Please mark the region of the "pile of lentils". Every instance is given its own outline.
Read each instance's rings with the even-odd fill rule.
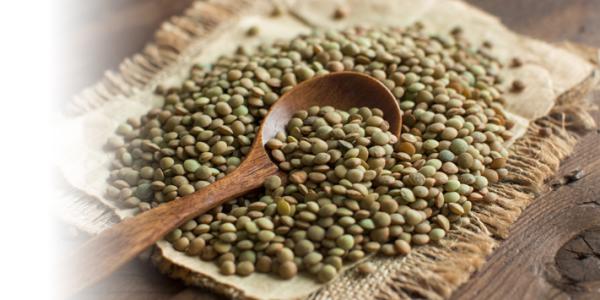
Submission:
[[[354,28],[342,31],[317,31],[291,40],[262,45],[252,52],[242,48],[233,55],[220,57],[212,66],[195,66],[181,86],[156,89],[164,98],[164,105],[139,118],[132,118],[117,128],[118,135],[109,139],[108,146],[115,151],[106,195],[125,206],[143,211],[204,188],[236,168],[244,158],[268,109],[280,96],[300,82],[329,72],[356,71],[371,75],[389,88],[398,100],[403,114],[402,134],[399,139],[389,133],[381,111],[362,107],[343,112],[330,107],[315,107],[296,113],[285,131],[266,144],[273,159],[287,174],[286,178],[270,177],[262,190],[231,201],[191,220],[165,237],[178,250],[200,259],[217,263],[222,274],[247,276],[255,272],[272,273],[287,280],[302,271],[312,274],[322,283],[333,279],[344,263],[357,261],[369,254],[407,255],[412,247],[438,241],[454,226],[466,226],[473,205],[481,201],[493,201],[496,195],[488,190],[488,184],[497,182],[508,173],[505,166],[508,153],[502,144],[511,137],[511,124],[504,114],[500,72],[502,65],[490,55],[491,42],[478,48],[468,43],[458,28],[447,34],[430,35],[418,23],[406,28]],[[373,270],[372,266],[364,265],[359,270]]]

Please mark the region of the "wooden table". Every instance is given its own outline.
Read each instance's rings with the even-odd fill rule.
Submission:
[[[558,174],[550,181],[548,190],[541,193],[534,203],[527,208],[512,228],[509,238],[503,241],[480,270],[452,296],[456,299],[569,299],[600,299],[600,154],[600,130],[585,134],[572,155],[564,161]],[[66,18],[68,38],[64,45],[72,63],[65,68],[65,78],[76,78],[66,82],[64,89],[65,95],[72,94],[97,80],[105,69],[114,69],[123,58],[140,50],[163,20],[182,11],[192,0],[140,0],[86,1],[83,7],[79,1],[67,0],[73,3],[72,16]],[[468,0],[473,4],[500,17],[506,25],[517,32],[553,42],[568,40],[600,48],[600,1],[584,0],[541,1],[537,0]],[[85,299],[217,299],[221,298],[198,288],[191,288],[163,276],[153,267],[139,262],[133,262],[97,286],[85,292]],[[600,104],[600,90],[590,95],[591,102]],[[567,177],[577,170],[581,178],[569,183]],[[595,111],[594,117],[600,125],[600,113]]]

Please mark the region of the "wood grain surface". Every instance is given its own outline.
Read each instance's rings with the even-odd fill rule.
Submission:
[[[512,227],[510,235],[490,257],[482,269],[473,275],[469,281],[453,294],[455,299],[600,299],[600,154],[600,130],[584,135],[574,153],[564,161],[558,174],[548,182],[548,187],[522,215]],[[68,75],[63,89],[66,96],[98,80],[105,69],[114,69],[123,58],[139,51],[162,21],[171,15],[180,13],[192,0],[113,0],[109,1],[91,0],[69,14],[65,22],[68,28],[65,45],[73,63],[66,66],[64,72]],[[600,0],[467,0],[473,4],[497,16],[514,31],[552,42],[570,41],[600,48]],[[221,299],[216,295],[196,287],[186,287],[182,282],[163,277],[154,267],[134,260],[98,285],[80,295],[82,299]],[[69,248],[83,238],[69,235],[62,247]],[[600,105],[600,91],[589,95],[592,102]],[[600,113],[595,112],[594,117],[600,124]],[[63,2],[77,3],[73,0],[63,0]]]

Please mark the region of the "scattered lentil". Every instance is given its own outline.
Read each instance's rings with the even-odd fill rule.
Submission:
[[[517,68],[522,66],[522,64],[523,64],[521,59],[517,57],[515,57],[511,59],[511,64],[509,65],[513,68]]]
[[[522,91],[526,88],[526,86],[523,81],[519,80],[514,80],[512,83],[511,87],[511,91],[517,93],[521,92]]]
[[[343,6],[340,6],[336,8],[333,14],[333,18],[337,20],[341,19],[346,18],[349,13],[349,9],[347,7]]]
[[[254,25],[249,28],[248,29],[246,33],[249,36],[255,36],[259,33],[260,29],[258,26]]]
[[[376,268],[372,263],[368,262],[366,262],[359,264],[357,267],[358,272],[364,275],[373,273],[374,271],[375,273]]]

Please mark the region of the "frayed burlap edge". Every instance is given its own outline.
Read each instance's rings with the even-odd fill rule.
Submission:
[[[542,188],[544,181],[555,173],[562,159],[571,153],[577,140],[576,132],[594,127],[594,122],[587,110],[583,97],[597,82],[598,74],[594,74],[578,86],[561,96],[550,114],[531,124],[526,134],[512,146],[508,166],[511,176],[501,184],[489,188],[499,195],[495,202],[475,203],[470,225],[452,229],[447,238],[437,244],[415,248],[411,254],[405,257],[392,259],[378,256],[371,259],[378,271],[367,279],[358,277],[352,269],[337,280],[309,296],[310,299],[328,299],[346,296],[365,298],[396,299],[417,298],[441,299],[449,297],[454,290],[468,279],[473,272],[483,265],[486,258],[498,244],[498,238],[505,238],[511,225]],[[119,67],[119,72],[107,72],[102,80],[75,97],[65,111],[66,115],[77,116],[95,108],[112,99],[134,95],[139,90],[155,86],[161,73],[177,64],[183,53],[194,50],[191,44],[228,18],[234,17],[240,12],[266,3],[259,1],[198,1],[181,16],[174,17],[162,25],[156,35],[155,42],[147,45],[141,53],[125,60]],[[100,205],[83,192],[76,193],[61,189],[62,198],[71,198],[65,209],[75,212],[66,221],[89,233],[98,233],[112,224],[115,217],[112,211]],[[172,277],[184,280],[187,284],[203,286],[222,294],[235,298],[244,298],[243,294],[233,287],[219,283],[200,274],[191,273],[186,267],[173,264],[156,249],[151,255],[153,263],[164,273]],[[553,135],[549,137],[540,137],[539,130],[543,127],[551,128]],[[89,216],[94,216],[93,223],[105,226],[84,226],[90,223]],[[352,280],[367,280],[358,285]],[[84,211],[86,220],[81,219]]]

